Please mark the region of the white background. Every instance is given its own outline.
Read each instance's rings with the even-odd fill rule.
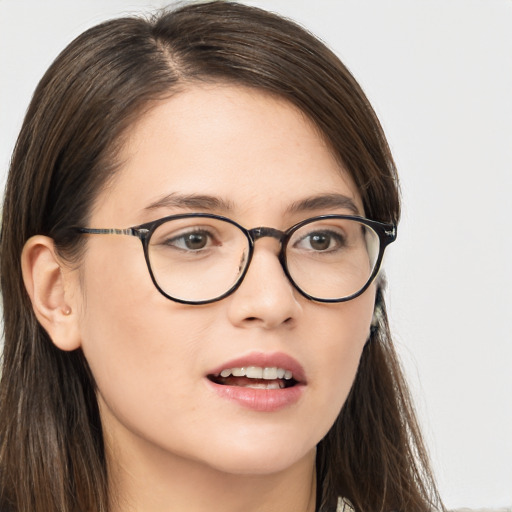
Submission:
[[[512,104],[512,0],[320,0],[314,1],[256,0],[247,2],[286,14],[302,23],[334,49],[359,80],[381,118],[400,171],[403,193],[404,212],[397,243],[390,249],[387,261],[390,313],[398,347],[409,377],[446,506],[491,507],[512,506]],[[33,88],[57,53],[84,29],[108,17],[166,4],[162,1],[0,0],[0,180],[4,180],[11,151]]]

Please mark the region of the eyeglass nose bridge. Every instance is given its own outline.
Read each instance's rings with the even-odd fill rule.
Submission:
[[[278,240],[281,245],[285,236],[285,232],[272,228],[268,227],[258,227],[248,230],[248,232],[254,242],[261,238],[270,237]]]
[[[250,251],[250,253],[245,270],[241,276],[239,284],[243,281],[248,270],[253,257],[254,245],[258,239],[268,237],[275,239],[279,242],[280,246],[277,256],[286,277],[293,286],[297,288],[297,287],[287,268],[285,251],[286,249],[286,240],[288,236],[288,233],[274,228],[261,226],[246,231],[248,233],[252,241]]]

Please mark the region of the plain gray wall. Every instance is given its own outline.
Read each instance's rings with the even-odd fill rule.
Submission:
[[[328,43],[351,69],[367,93],[383,123],[401,174],[404,210],[398,241],[389,251],[386,264],[389,286],[390,313],[398,347],[408,373],[443,495],[448,506],[512,506],[512,337],[511,333],[512,285],[511,199],[512,189],[512,2],[508,0],[318,0],[314,1],[256,0],[249,3],[280,12],[301,22]],[[165,5],[157,1],[86,0],[76,1],[0,0],[0,179],[5,179],[9,156],[34,87],[55,56],[75,36],[89,26],[113,16]]]

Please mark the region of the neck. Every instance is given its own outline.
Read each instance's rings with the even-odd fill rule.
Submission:
[[[193,460],[187,459],[162,451],[156,447],[140,449],[132,445],[128,451],[123,443],[123,450],[113,440],[106,440],[107,462],[112,512],[172,512],[176,511],[199,512],[220,510],[227,512],[314,512],[316,503],[315,451],[311,452],[288,468],[269,474],[232,474]]]

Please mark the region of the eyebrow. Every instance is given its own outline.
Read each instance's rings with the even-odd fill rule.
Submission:
[[[196,210],[216,212],[220,211],[225,212],[231,212],[235,209],[233,203],[220,197],[202,194],[184,194],[172,193],[161,197],[143,209],[149,211],[161,208],[183,208]],[[356,215],[362,215],[359,209],[351,198],[342,194],[333,193],[331,194],[321,194],[293,202],[285,211],[289,214],[319,210],[345,209]]]
[[[234,209],[232,203],[219,197],[199,194],[188,194],[184,195],[176,193],[171,193],[160,198],[146,207],[144,209],[149,211],[160,208],[179,208],[196,209],[204,211],[224,211],[229,212]]]
[[[342,194],[331,193],[333,194],[320,194],[316,196],[306,198],[302,200],[292,203],[287,209],[287,213],[294,213],[306,211],[323,210],[327,209],[329,210],[342,208],[348,210],[356,215],[362,215],[359,209],[351,198]]]

